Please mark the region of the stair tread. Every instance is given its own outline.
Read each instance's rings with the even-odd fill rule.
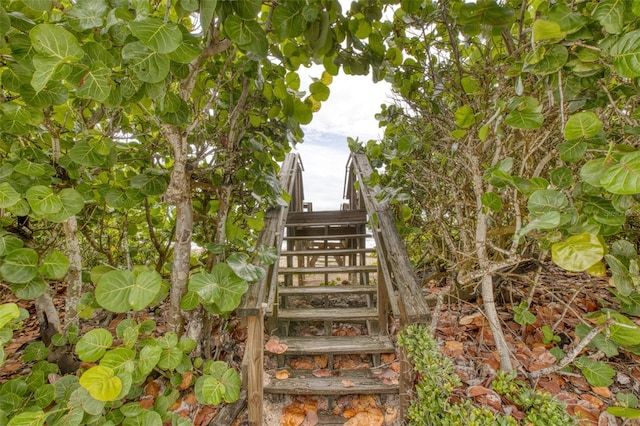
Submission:
[[[339,321],[343,321],[347,322],[350,320],[360,321],[367,320],[378,320],[378,312],[377,308],[323,308],[301,309],[291,309],[281,308],[278,312],[278,319],[290,321],[320,321],[324,320]]]
[[[300,235],[294,236],[285,236],[283,240],[338,240],[347,239],[368,238],[373,236],[366,233],[364,234],[360,233],[357,234],[347,234],[325,235],[310,235],[304,236]]]
[[[277,271],[281,274],[296,274],[305,273],[303,274],[315,273],[319,274],[326,273],[339,273],[343,272],[347,273],[360,272],[376,272],[378,268],[377,265],[354,265],[352,266],[328,266],[306,267],[280,267]]]
[[[341,294],[369,294],[376,293],[377,287],[373,285],[331,285],[333,286],[326,285],[322,286],[296,286],[278,287],[278,294],[287,296],[306,295]]]
[[[282,380],[272,379],[264,388],[264,392],[274,394],[305,395],[342,395],[365,394],[392,394],[400,392],[398,384],[386,384],[380,379],[376,377],[368,370],[339,370],[339,375],[327,377],[315,377],[310,371],[304,372],[294,371],[289,378]]]
[[[353,254],[360,254],[373,253],[375,250],[372,248],[354,248],[352,249],[316,249],[294,250],[285,250],[280,252],[281,256],[294,256],[298,255],[315,256],[335,256]]]
[[[395,352],[395,348],[390,336],[382,335],[363,335],[359,336],[314,336],[292,337],[280,337],[279,342],[288,345],[286,352],[282,355],[309,355],[329,353],[336,354],[353,354],[358,353],[367,354],[390,353]]]

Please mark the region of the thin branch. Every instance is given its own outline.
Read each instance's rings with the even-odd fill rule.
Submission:
[[[530,380],[534,380],[542,376],[555,373],[573,362],[575,359],[581,352],[594,338],[614,321],[613,319],[609,319],[594,328],[557,364],[546,368],[529,373],[528,376]]]

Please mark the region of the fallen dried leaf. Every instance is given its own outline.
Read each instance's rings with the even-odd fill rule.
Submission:
[[[387,407],[385,411],[384,418],[385,425],[386,424],[390,424],[394,422],[397,418],[399,413],[397,409],[395,408]]]
[[[285,344],[280,342],[277,336],[272,336],[269,340],[265,345],[265,350],[272,353],[277,354],[283,354],[288,348],[289,347]]]
[[[376,408],[366,410],[359,412],[349,419],[343,426],[382,426],[384,423],[384,416],[380,410]]]
[[[288,370],[284,369],[282,370],[278,370],[275,374],[275,378],[279,380],[284,380],[289,378],[290,377],[290,373]]]
[[[313,370],[316,368],[314,363],[312,359],[303,357],[301,358],[296,358],[291,360],[289,364],[290,364],[291,368],[298,370]]]
[[[447,355],[454,358],[460,356],[464,353],[464,347],[463,343],[458,341],[452,340],[445,342],[443,352]]]
[[[315,356],[314,357],[314,363],[316,364],[318,368],[326,368],[328,365],[328,356],[326,355],[317,355]]]
[[[318,377],[316,378],[330,377],[332,376],[332,372],[330,370],[326,369],[317,369],[312,371],[313,376]]]
[[[609,388],[607,387],[592,387],[592,391],[596,394],[604,398],[611,398],[612,394]]]
[[[356,384],[352,381],[347,379],[345,379],[341,382],[344,387],[354,387],[355,385]]]
[[[188,371],[182,374],[182,382],[177,388],[180,390],[184,390],[188,389],[191,385],[193,381],[193,373],[190,371]]]

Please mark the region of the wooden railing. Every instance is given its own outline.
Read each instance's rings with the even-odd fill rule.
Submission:
[[[251,425],[261,425],[263,414],[263,373],[264,355],[263,351],[264,323],[265,314],[270,318],[275,317],[274,312],[278,270],[277,263],[268,268],[265,278],[261,281],[253,284],[245,294],[237,310],[238,315],[246,320],[248,333],[242,367],[242,380],[246,387],[249,421]],[[302,211],[304,194],[302,180],[303,167],[298,154],[289,153],[285,158],[280,171],[280,182],[284,190],[292,197],[289,205],[279,205],[267,211],[264,220],[264,227],[258,239],[257,245],[275,247],[279,258],[283,237],[283,232],[289,211]]]
[[[386,296],[395,318],[399,319],[401,330],[407,324],[428,322],[431,318],[429,308],[415,275],[403,241],[397,231],[395,221],[386,203],[380,202],[378,198],[380,191],[379,186],[370,187],[367,182],[372,172],[372,168],[364,153],[352,153],[348,165],[348,175],[356,176],[356,181],[350,181],[354,188],[344,192],[358,198],[354,200],[350,200],[350,204],[359,207],[363,202],[368,213],[373,236],[375,240],[378,260],[378,280],[385,281],[379,284],[379,288],[386,287],[385,295],[379,290],[380,296]],[[403,418],[407,411],[410,400],[410,394],[413,384],[413,370],[403,351],[401,351],[400,364],[400,414]]]
[[[350,202],[343,207],[353,210],[366,209],[376,246],[378,261],[378,303],[381,327],[386,328],[387,306],[390,305],[395,318],[399,319],[401,327],[411,323],[423,323],[430,320],[430,312],[415,276],[403,242],[397,232],[394,219],[387,205],[377,200],[380,191],[377,186],[370,188],[367,183],[372,171],[371,165],[363,153],[352,154],[347,165],[345,184],[345,198]],[[246,321],[248,333],[242,367],[243,382],[247,390],[247,400],[250,426],[262,425],[263,411],[263,400],[264,322],[265,314],[271,322],[277,318],[277,305],[275,301],[278,279],[278,267],[277,263],[268,268],[265,279],[250,286],[237,311]],[[302,164],[297,154],[288,154],[281,168],[280,181],[283,187],[292,197],[288,206],[282,205],[270,209],[265,215],[265,224],[257,244],[274,247],[280,255],[288,213],[293,212],[302,212],[304,207],[302,179]],[[400,395],[401,413],[405,414],[409,399],[409,389],[412,384],[411,367],[403,356],[401,360]]]

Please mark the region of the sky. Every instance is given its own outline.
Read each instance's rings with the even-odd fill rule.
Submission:
[[[386,82],[373,83],[371,76],[349,76],[339,73],[329,87],[331,92],[328,100],[322,103],[321,110],[314,114],[312,122],[303,127],[305,134],[304,142],[296,146],[295,150],[300,154],[304,169],[303,177],[304,183],[305,201],[313,202],[313,211],[341,209],[346,164],[349,156],[347,136],[366,142],[370,139],[379,140],[383,135],[384,129],[380,129],[374,115],[380,111],[380,104],[392,104],[390,86]],[[299,69],[301,77],[301,89],[307,88],[313,77],[319,78],[323,69],[318,67],[307,70]]]

